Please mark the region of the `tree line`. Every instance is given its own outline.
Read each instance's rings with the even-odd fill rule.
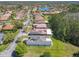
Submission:
[[[54,35],[53,36],[64,42],[68,42],[73,44],[79,46],[79,20],[78,13],[62,13],[58,14],[52,15],[50,19],[49,18],[49,23],[50,27],[52,30]]]

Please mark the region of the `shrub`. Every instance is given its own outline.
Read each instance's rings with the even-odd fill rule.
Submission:
[[[17,43],[19,44],[17,45],[15,50],[16,56],[20,57],[24,55],[27,51],[27,49],[26,45],[22,42],[19,42],[21,43]]]

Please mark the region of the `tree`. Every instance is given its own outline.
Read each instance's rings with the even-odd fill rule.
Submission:
[[[19,4],[18,3],[17,7],[19,10],[23,8],[23,5]]]
[[[74,52],[73,57],[79,57],[79,52],[75,53]]]
[[[27,52],[27,48],[25,44],[23,42],[19,42],[21,43],[18,43],[15,49],[16,56],[22,57],[20,56],[22,56]]]
[[[1,5],[0,8],[0,12],[3,12],[4,10],[4,6]]]
[[[73,14],[75,13],[65,13],[67,14],[59,13],[61,14],[56,14],[52,16],[51,15],[51,19],[49,19],[49,24],[53,32],[54,36],[55,37],[64,42],[69,42],[77,46],[79,46],[79,26],[78,13]]]
[[[22,28],[23,24],[22,20],[18,20],[20,21],[14,21],[14,24],[17,29],[18,29]]]
[[[49,26],[50,26],[54,34],[54,36],[55,36],[60,39],[63,38],[64,34],[65,34],[64,29],[65,31],[64,24],[65,26],[64,19],[62,19],[64,15],[63,13],[59,14],[56,14],[51,16],[51,18],[47,21],[49,22]],[[64,33],[63,34],[63,32],[64,32]]]
[[[79,4],[71,4],[67,7],[69,8],[69,12],[78,12],[79,10]]]

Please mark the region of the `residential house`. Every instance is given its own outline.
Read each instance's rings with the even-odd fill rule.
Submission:
[[[3,30],[10,30],[14,29],[14,25],[8,24],[6,25],[4,25],[2,29]]]
[[[48,12],[42,12],[42,14],[50,15],[53,14],[57,14],[63,12],[61,11],[52,11]]]
[[[25,14],[25,11],[23,10],[19,11],[16,13],[16,18],[14,19],[18,19],[16,20],[21,19],[22,19]]]
[[[49,8],[47,7],[41,7],[37,10],[44,11],[49,11]]]
[[[45,24],[33,24],[33,28],[42,29],[47,29],[47,25]]]
[[[51,41],[50,37],[52,34],[50,30],[51,29],[34,29],[36,30],[32,30],[29,34],[29,36],[31,39],[26,40],[26,43],[29,45],[39,45],[50,46],[52,42],[52,39]]]
[[[33,30],[29,33],[30,37],[36,40],[39,38],[40,39],[48,38],[48,37],[52,35],[51,30],[47,29],[35,29]]]
[[[3,26],[7,24],[7,22],[11,21],[9,19],[10,15],[11,17],[12,11],[7,11],[4,13],[5,14],[1,16],[0,19],[0,30],[2,30]]]
[[[42,24],[45,24],[45,22],[44,18],[39,15],[37,15],[36,14],[34,23],[40,24],[44,23]]]
[[[46,25],[44,19],[40,14],[36,15],[35,16],[35,21],[32,27],[33,27],[29,34],[30,39],[24,41],[29,45],[35,45],[33,46],[38,45],[43,45],[50,46],[52,42],[52,40],[50,38],[51,34],[52,36],[51,30],[47,27],[47,23]]]
[[[3,33],[0,33],[0,44],[4,43],[3,42],[4,33],[3,35]]]
[[[7,21],[10,16],[11,16],[12,12],[13,11],[6,11],[5,14],[0,17],[0,22],[2,22]]]

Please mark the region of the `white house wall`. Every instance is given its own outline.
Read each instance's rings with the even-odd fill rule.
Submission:
[[[51,45],[51,41],[36,41],[28,40],[27,39],[26,44],[31,45],[39,45],[43,46],[44,45],[48,46]]]

